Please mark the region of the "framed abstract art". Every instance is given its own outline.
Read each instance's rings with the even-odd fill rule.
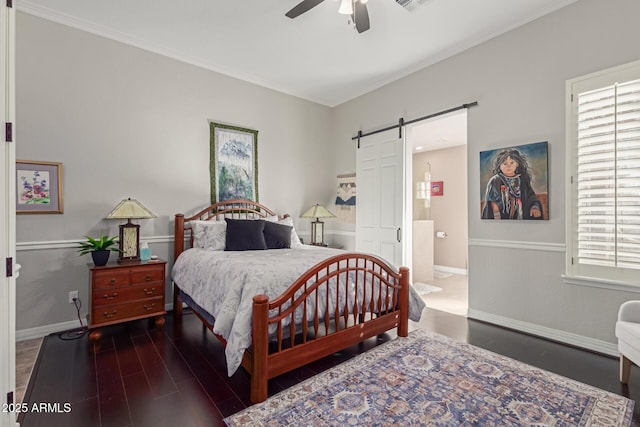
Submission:
[[[443,181],[432,181],[431,184],[430,192],[431,196],[443,196]]]

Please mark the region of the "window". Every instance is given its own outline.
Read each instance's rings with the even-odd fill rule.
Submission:
[[[572,80],[567,83],[571,104],[568,115],[567,170],[569,175],[567,217],[567,276],[584,278],[606,283],[640,285],[640,61],[624,66]]]

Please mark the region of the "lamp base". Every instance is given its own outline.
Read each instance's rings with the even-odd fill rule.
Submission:
[[[125,224],[121,224],[119,227],[119,245],[120,255],[118,259],[118,263],[129,261],[137,261],[140,259],[139,246],[139,232],[140,226],[137,224],[133,224],[130,220]]]
[[[324,222],[316,218],[316,220],[311,222],[311,244],[318,246],[324,246]]]

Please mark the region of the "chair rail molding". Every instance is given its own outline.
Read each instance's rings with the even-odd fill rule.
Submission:
[[[55,249],[76,248],[78,244],[84,242],[84,239],[80,239],[76,240],[57,240],[45,241],[23,242],[16,242],[16,251],[23,251],[44,250]],[[169,236],[141,236],[139,240],[151,243],[173,243],[175,237],[171,235]]]
[[[557,252],[566,253],[566,244],[562,243],[534,242],[515,241],[507,240],[481,239],[468,239],[468,246],[487,247],[492,247],[506,249],[512,249],[533,250],[551,252]]]

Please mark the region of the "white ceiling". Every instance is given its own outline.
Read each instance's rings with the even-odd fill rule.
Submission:
[[[411,128],[411,141],[414,153],[442,149],[467,144],[467,110],[464,109],[457,112],[441,116],[418,123]]]
[[[371,25],[371,30],[358,34],[347,22],[347,17],[337,14],[339,0],[326,0],[318,6],[293,20],[284,14],[301,0],[19,0],[14,3],[19,10],[136,46],[234,77],[329,106],[338,105],[576,1],[568,0],[428,0],[410,13],[394,0],[371,0],[367,3]]]

